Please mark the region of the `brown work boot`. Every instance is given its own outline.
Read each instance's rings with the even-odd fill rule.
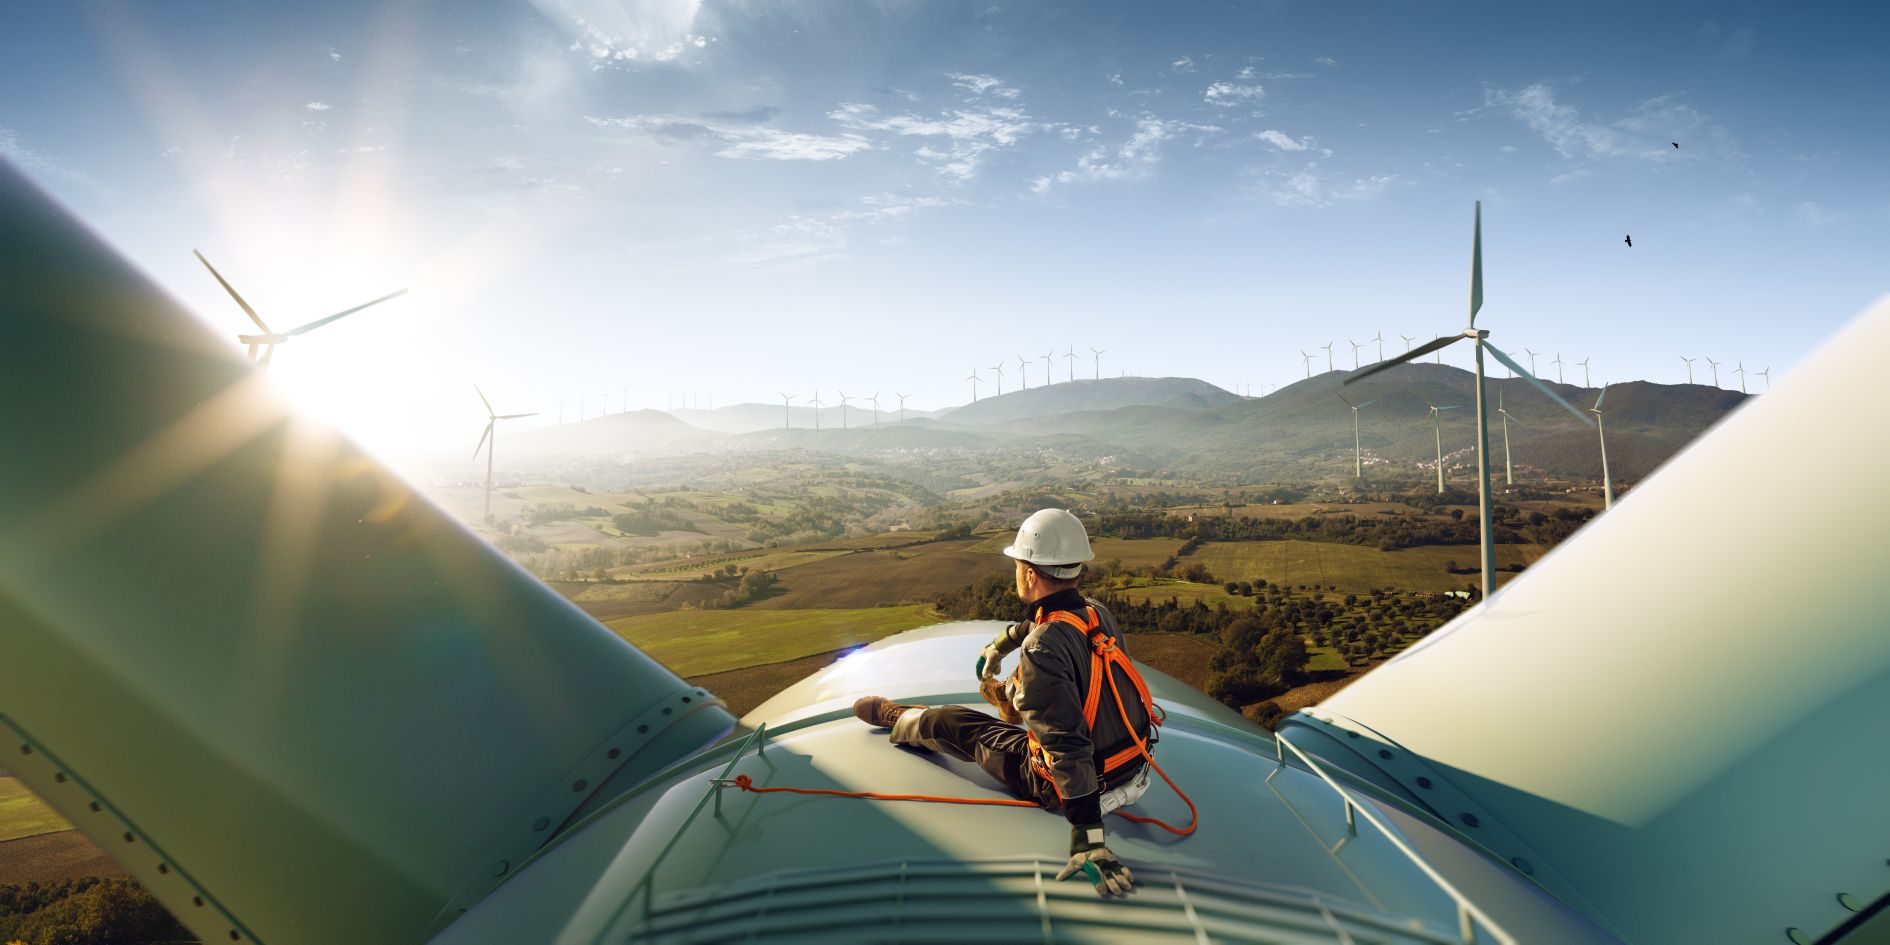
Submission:
[[[897,703],[881,696],[868,696],[856,700],[853,707],[854,713],[860,720],[874,726],[890,728],[901,715],[908,710],[920,711],[924,707]]]

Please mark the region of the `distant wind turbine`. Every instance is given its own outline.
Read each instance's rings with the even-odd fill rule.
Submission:
[[[1346,403],[1351,410],[1354,421],[1355,435],[1355,478],[1362,478],[1362,451],[1359,424],[1359,411],[1364,407],[1371,405],[1376,399],[1356,404],[1338,393],[1339,398]]]
[[[1441,411],[1458,409],[1458,405],[1452,405],[1440,406],[1430,402],[1427,397],[1423,397],[1429,408],[1429,416],[1433,423],[1436,442],[1436,460],[1437,490],[1440,495],[1444,492],[1444,477],[1441,458]]]
[[[1028,390],[1027,377],[1027,369],[1028,359],[1019,354],[1018,360],[1020,364],[1020,389]]]
[[[1378,344],[1378,360],[1383,362],[1384,358],[1383,347],[1384,340],[1382,336],[1382,330],[1378,330],[1373,340]]]
[[[475,390],[488,412],[489,420],[472,455],[475,460],[481,448],[485,448],[487,453],[487,467],[485,489],[485,514],[489,517],[491,513],[490,501],[493,467],[493,451],[496,445],[495,427],[498,420],[522,418],[537,415],[533,413],[523,413],[498,416],[475,383]]]
[[[809,402],[813,408],[814,428],[817,432],[820,428],[819,417],[820,408],[825,404],[818,398],[818,390]]]
[[[1100,380],[1100,354],[1106,353],[1106,349],[1096,349],[1092,347],[1091,349],[1093,356],[1093,371],[1094,369],[1093,379]]]
[[[1506,477],[1506,485],[1513,485],[1513,466],[1511,461],[1510,444],[1508,430],[1509,422],[1514,418],[1503,408],[1503,394],[1499,389],[1499,402],[1498,413],[1502,419],[1502,428],[1505,453]]]
[[[1681,356],[1681,360],[1686,363],[1687,381],[1688,386],[1693,384],[1693,378],[1691,372],[1691,365],[1695,359]]]
[[[1351,346],[1354,357],[1354,371],[1360,367],[1358,352],[1362,346],[1358,343],[1348,339],[1348,342]]]
[[[900,421],[902,425],[905,421],[905,402],[909,395],[895,392],[900,402]]]
[[[1604,489],[1604,510],[1611,509],[1614,496],[1605,443],[1605,431],[1603,424],[1601,405],[1607,390],[1605,385],[1601,390],[1594,407],[1589,410],[1595,415],[1600,445],[1603,469]]]
[[[1716,388],[1720,386],[1717,376],[1717,368],[1720,363],[1707,356],[1704,360],[1707,360],[1712,370],[1713,384]]]
[[[1582,413],[1487,340],[1489,331],[1475,327],[1475,319],[1483,303],[1480,220],[1480,204],[1478,200],[1473,223],[1473,245],[1467,325],[1461,333],[1438,338],[1394,360],[1374,365],[1345,379],[1345,383],[1352,383],[1378,372],[1467,338],[1474,342],[1476,426],[1475,440],[1478,476],[1482,589],[1485,600],[1495,591],[1493,512],[1488,454],[1487,400],[1485,386],[1484,355],[1486,351],[1511,370],[1518,374],[1585,423],[1590,422]],[[1441,460],[1441,422],[1438,418],[1443,408],[1430,404],[1436,432],[1439,492],[1443,490],[1443,472]]]
[[[972,382],[972,404],[977,402],[977,388],[978,376],[975,367],[973,371],[966,379]]]
[[[263,331],[261,335],[238,334],[239,341],[247,346],[248,356],[262,368],[268,368],[276,345],[284,343],[291,337],[300,335],[361,310],[407,293],[404,288],[363,304],[313,321],[281,333],[273,332],[253,309],[205,258],[201,252],[193,249],[193,253],[246,314]],[[263,351],[258,361],[257,353],[259,346]]]
[[[878,426],[880,408],[879,405],[879,391],[875,391],[874,395],[867,399],[873,404],[873,424],[875,430]]]
[[[1332,349],[1335,342],[1329,341],[1324,347],[1328,356],[1328,372],[1334,370],[1334,367],[1332,357]]]
[[[622,412],[628,412],[628,388],[621,388],[620,393],[622,396],[623,403]]]
[[[1074,346],[1073,343],[1065,356],[1068,372],[1069,381],[1074,382],[1074,364],[1077,357],[1074,353]]]
[[[1769,366],[1765,370],[1754,372],[1759,376],[1764,377],[1766,381],[1766,390],[1769,391],[1769,373],[1770,371]]]
[[[836,389],[841,399],[843,430],[847,429],[848,425],[848,409],[849,403],[852,398],[841,390]]]
[[[992,368],[996,377],[996,395],[1001,396],[1003,392],[1002,383],[1002,373],[1004,366],[1004,361],[1000,359],[1000,363]]]
[[[1535,360],[1537,353],[1525,348],[1524,352],[1528,359],[1530,364],[1529,371],[1531,375],[1535,375]]]
[[[1564,362],[1558,351],[1556,358],[1552,363],[1558,368],[1558,383],[1565,383],[1563,373]]]
[[[1306,376],[1309,380],[1310,376],[1310,370],[1311,356],[1302,350],[1301,353]]]
[[[1743,361],[1740,361],[1734,373],[1740,375],[1740,381],[1742,394],[1747,392],[1745,380],[1746,371],[1743,367]]]
[[[1053,381],[1053,361],[1055,356],[1053,348],[1046,355],[1042,357],[1046,364],[1045,386],[1049,386]]]
[[[794,395],[789,395],[785,393],[780,393],[784,401],[784,429],[791,429],[791,400],[795,399]]]
[[[1406,346],[1407,353],[1411,350],[1412,344],[1417,338],[1414,336],[1399,336],[1404,339]]]
[[[1590,374],[1590,358],[1586,357],[1581,361],[1577,363],[1584,369],[1584,388],[1591,387]]]

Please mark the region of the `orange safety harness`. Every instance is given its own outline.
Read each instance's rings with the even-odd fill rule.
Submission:
[[[1087,609],[1087,621],[1067,611],[1052,612],[1046,619],[1068,624],[1086,635],[1091,648],[1091,675],[1083,711],[1084,722],[1093,731],[1105,680],[1125,728],[1135,743],[1103,760],[1102,774],[1118,769],[1139,756],[1146,761],[1189,807],[1191,821],[1180,829],[1159,819],[1131,814],[1120,808],[1112,812],[1134,822],[1153,824],[1181,837],[1192,835],[1200,822],[1196,806],[1155,761],[1147,746],[1148,742],[1136,733],[1114,678],[1113,667],[1123,668],[1141,698],[1153,735],[1166,716],[1154,702],[1140,674],[1111,637],[1101,631],[1093,606]],[[1037,802],[1018,799],[972,798],[910,794],[891,794],[788,787],[756,787],[748,774],[735,777],[735,785],[741,790],[756,793],[788,793],[896,801],[909,801],[976,805],[1038,807]],[[1036,773],[1048,782],[1062,799],[1050,771],[1050,756],[1033,733],[1028,735],[1029,762]],[[1014,682],[1022,665],[1013,675]]]

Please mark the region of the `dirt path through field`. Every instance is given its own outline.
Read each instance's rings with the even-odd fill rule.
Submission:
[[[0,842],[0,884],[52,883],[89,876],[124,877],[129,875],[116,861],[76,830],[65,830],[52,833]]]

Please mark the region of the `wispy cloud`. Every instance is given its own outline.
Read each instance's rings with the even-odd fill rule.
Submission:
[[[1312,62],[1317,65],[1328,67],[1332,67],[1338,65],[1337,59],[1327,56],[1321,56],[1313,59]]]
[[[1566,159],[1585,161],[1634,161],[1643,163],[1739,157],[1738,145],[1727,131],[1671,94],[1644,100],[1626,116],[1612,122],[1595,121],[1584,116],[1576,106],[1557,101],[1555,91],[1542,82],[1516,90],[1486,87],[1484,107],[1471,111],[1494,110],[1521,121]],[[1673,141],[1687,141],[1684,149],[1672,148]]]
[[[1794,218],[1800,223],[1811,228],[1821,228],[1842,221],[1845,215],[1841,212],[1827,209],[1816,202],[1806,201],[1795,205],[1793,211]]]
[[[1696,32],[1701,39],[1714,47],[1714,60],[1724,62],[1731,62],[1745,59],[1757,45],[1757,35],[1751,26],[1742,26],[1729,30],[1724,29],[1718,21],[1709,19]]]
[[[954,85],[974,97],[989,96],[1007,99],[1017,99],[1021,94],[1021,90],[1007,85],[1002,80],[988,75],[947,73],[947,78],[951,79]]]
[[[1136,120],[1135,131],[1122,143],[1111,146],[1097,146],[1080,157],[1073,169],[1035,178],[1030,189],[1037,194],[1047,193],[1056,186],[1084,182],[1141,180],[1152,176],[1160,162],[1164,143],[1190,132],[1206,137],[1223,131],[1217,126],[1165,120],[1145,115]]]
[[[860,198],[854,207],[822,215],[796,215],[768,227],[731,234],[721,240],[735,244],[734,265],[741,268],[763,270],[801,270],[847,258],[857,234],[877,232],[882,243],[900,231],[886,228],[919,211],[948,206],[956,202],[935,196],[885,193]]]
[[[1203,100],[1208,104],[1218,107],[1226,108],[1256,103],[1265,95],[1264,87],[1256,84],[1237,84],[1226,82],[1218,82],[1210,85],[1203,93]]]
[[[1014,146],[1025,137],[1050,127],[1037,122],[1018,106],[979,106],[949,109],[931,116],[881,113],[875,106],[863,103],[843,103],[828,115],[843,127],[854,133],[878,132],[900,137],[938,139],[938,144],[927,143],[913,153],[947,179],[959,184],[971,180],[995,153]]]
[[[1282,207],[1316,209],[1336,204],[1361,202],[1374,198],[1398,182],[1399,175],[1379,175],[1346,179],[1337,178],[1321,170],[1319,162],[1313,160],[1295,172],[1269,171],[1258,174],[1257,190],[1261,197]]]
[[[50,180],[80,185],[101,194],[105,190],[99,182],[45,153],[29,147],[22,143],[17,133],[9,128],[0,125],[0,156],[9,160],[21,168]]]
[[[338,62],[342,60],[342,54],[336,49],[332,47],[327,47],[326,54],[331,61]]]
[[[1295,139],[1284,133],[1273,129],[1269,129],[1264,131],[1255,133],[1253,137],[1271,144],[1279,150],[1289,152],[1306,151],[1314,146],[1314,141],[1310,138]]]
[[[587,56],[593,69],[642,61],[669,62],[707,46],[711,38],[695,30],[703,5],[702,0],[531,0],[533,6],[573,38],[569,50]]]
[[[1196,71],[1196,65],[1190,56],[1184,55],[1170,64],[1170,68],[1173,72],[1180,73],[1191,73]]]
[[[693,143],[716,148],[714,155],[734,159],[753,159],[818,161],[838,159],[873,148],[870,141],[856,134],[824,135],[783,131],[762,126],[709,119],[695,119],[666,115],[639,115],[616,118],[585,116],[585,120],[598,127],[640,132],[658,140],[674,143]]]
[[[320,112],[330,110],[332,106],[323,101],[315,100],[305,104],[304,108],[309,111]]]

